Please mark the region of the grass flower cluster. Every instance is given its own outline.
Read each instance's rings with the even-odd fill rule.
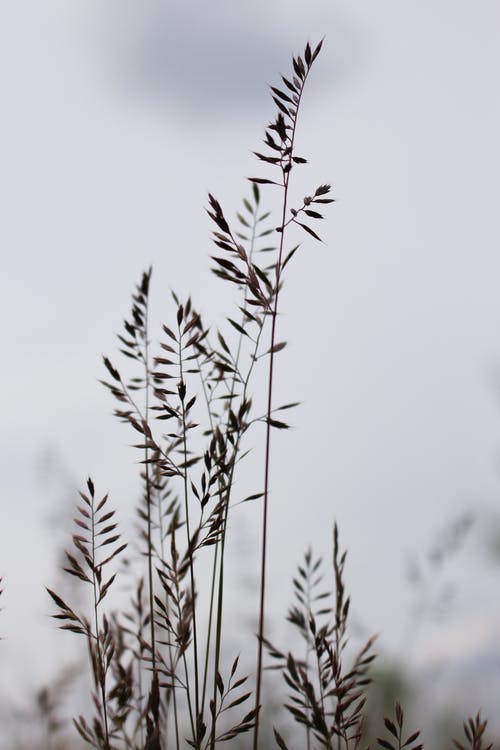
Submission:
[[[364,719],[374,644],[372,637],[355,653],[348,649],[350,600],[345,588],[346,553],[341,547],[337,525],[333,531],[333,591],[325,584],[324,563],[308,550],[293,579],[294,599],[287,616],[302,646],[271,643],[266,630],[266,583],[268,575],[268,514],[273,434],[287,428],[286,413],[297,404],[277,401],[276,358],[285,345],[279,334],[279,313],[285,277],[302,242],[320,242],[319,225],[333,202],[329,183],[306,187],[297,183],[304,156],[296,152],[296,134],[307,81],[322,47],[322,41],[292,59],[291,70],[270,90],[276,113],[265,130],[263,150],[255,153],[262,173],[250,178],[251,188],[233,225],[216,197],[209,195],[207,211],[213,225],[213,271],[220,280],[237,288],[240,302],[219,331],[206,322],[192,301],[173,296],[175,312],[156,344],[150,338],[151,269],[146,270],[137,284],[118,342],[122,364],[104,356],[105,386],[116,403],[115,414],[133,433],[140,462],[141,494],[137,509],[139,531],[133,545],[123,540],[112,501],[89,479],[80,494],[71,546],[66,553],[65,573],[87,594],[76,605],[48,589],[59,627],[85,640],[91,671],[92,712],[74,717],[74,728],[83,742],[99,750],[156,750],[189,748],[212,750],[217,745],[263,749],[269,736],[280,750],[355,750],[365,742]],[[248,434],[259,425],[263,426],[262,473],[256,480],[260,490],[244,499],[253,503],[261,522],[257,634],[248,632],[249,643],[255,642],[255,666],[246,675],[236,654],[227,654],[223,612],[231,603],[226,595],[231,512],[241,499],[234,490],[238,469],[248,450]],[[380,717],[385,733],[377,742],[385,750],[420,750],[419,732],[407,730],[401,705],[396,703],[393,717]],[[263,727],[266,666],[282,673],[286,708],[292,725],[279,716],[272,727]],[[464,724],[465,740],[455,743],[459,750],[487,748],[484,722],[479,714]],[[117,611],[108,605],[117,576],[127,576],[133,594],[128,606]],[[266,408],[261,414],[254,405],[252,385],[257,368],[266,368]],[[264,190],[276,191],[280,208],[274,220],[262,204]],[[209,570],[209,590],[200,597],[200,570]],[[126,554],[129,565],[120,564]]]

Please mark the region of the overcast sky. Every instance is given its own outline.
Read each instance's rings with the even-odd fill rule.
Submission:
[[[271,532],[270,593],[277,616],[287,608],[289,589],[283,584],[309,543],[329,557],[330,529],[336,517],[349,550],[349,574],[355,615],[367,630],[381,632],[381,650],[397,652],[404,640],[412,599],[404,573],[410,556],[423,555],[448,522],[467,509],[479,514],[469,540],[443,577],[457,583],[455,609],[446,623],[423,626],[413,658],[417,663],[493,648],[499,632],[498,577],[490,552],[500,512],[500,272],[498,203],[500,196],[499,3],[482,1],[338,0],[168,3],[164,0],[16,0],[0,6],[0,145],[2,385],[0,570],[7,586],[0,631],[8,636],[0,681],[6,686],[20,653],[36,654],[40,643],[54,643],[43,584],[53,582],[57,547],[48,519],[71,513],[72,487],[89,475],[125,509],[133,505],[135,488],[128,433],[111,418],[112,405],[98,384],[101,353],[112,353],[130,294],[143,269],[153,263],[154,312],[158,320],[171,316],[169,288],[192,296],[215,324],[221,323],[230,298],[209,273],[210,228],[204,209],[208,189],[217,195],[230,215],[249,188],[243,177],[256,169],[252,155],[274,110],[265,87],[288,69],[290,54],[327,35],[305,97],[298,139],[311,165],[296,174],[295,191],[299,198],[321,182],[332,182],[336,200],[323,231],[325,245],[306,243],[289,273],[279,334],[290,343],[279,359],[277,389],[284,399],[304,402],[293,418],[294,429],[274,437]],[[257,548],[257,508],[248,509],[235,536],[248,550],[248,560],[236,563],[247,573]],[[29,685],[30,669],[21,665],[22,684]]]

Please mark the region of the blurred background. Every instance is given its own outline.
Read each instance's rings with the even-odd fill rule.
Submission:
[[[0,574],[4,578],[0,686],[4,723],[26,713],[36,694],[72,664],[74,639],[56,632],[44,585],[55,586],[78,489],[89,474],[120,510],[126,529],[139,487],[129,432],[112,418],[113,404],[97,381],[102,376],[101,353],[112,355],[131,293],[143,270],[153,264],[153,318],[159,323],[172,317],[171,289],[188,296],[217,327],[231,311],[233,297],[210,272],[210,224],[205,212],[207,190],[215,194],[231,217],[250,190],[245,178],[258,170],[253,155],[275,110],[266,88],[289,70],[290,55],[327,36],[308,86],[298,132],[299,148],[310,164],[296,173],[293,189],[298,200],[320,183],[331,182],[336,200],[322,229],[323,245],[305,241],[290,270],[282,302],[280,337],[290,343],[279,357],[277,380],[281,401],[303,401],[291,419],[294,428],[273,438],[269,632],[283,634],[293,571],[309,544],[329,561],[334,519],[349,550],[348,577],[356,628],[362,636],[378,632],[379,669],[389,687],[411,685],[415,714],[438,727],[482,706],[500,732],[497,707],[500,684],[500,274],[498,202],[500,197],[499,4],[493,0],[369,1],[356,0],[168,2],[164,0],[8,0],[0,6],[0,199],[2,382]],[[257,593],[258,508],[244,507],[235,522],[234,637],[248,640]],[[263,191],[263,204],[273,208],[273,194]]]

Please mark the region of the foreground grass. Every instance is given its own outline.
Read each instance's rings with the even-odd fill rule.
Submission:
[[[279,315],[285,276],[302,241],[320,241],[318,227],[333,200],[329,183],[314,187],[298,202],[293,199],[296,172],[307,160],[296,152],[295,137],[308,77],[322,46],[322,42],[292,59],[291,71],[270,91],[277,112],[265,131],[263,152],[255,152],[264,172],[249,179],[252,186],[233,227],[216,197],[208,195],[208,212],[214,227],[213,271],[224,283],[234,285],[241,299],[221,330],[214,330],[202,317],[192,301],[173,296],[174,314],[157,345],[151,341],[149,308],[152,269],[145,270],[134,291],[130,311],[118,338],[123,364],[104,356],[105,385],[116,402],[115,416],[133,432],[140,457],[142,493],[137,508],[140,529],[132,547],[122,540],[112,500],[89,479],[80,493],[71,548],[66,553],[65,573],[87,593],[81,608],[48,588],[60,628],[84,639],[92,675],[90,714],[77,714],[73,724],[81,741],[98,749],[129,748],[137,750],[190,747],[207,750],[224,741],[236,746],[295,748],[354,750],[365,742],[364,728],[371,666],[375,658],[373,637],[354,652],[346,647],[350,638],[350,600],[345,587],[346,554],[334,524],[332,542],[333,592],[325,582],[323,561],[308,550],[293,579],[294,599],[287,616],[301,643],[271,644],[266,631],[266,593],[268,550],[268,514],[273,432],[287,429],[286,413],[297,405],[276,400],[275,360],[286,344],[279,337]],[[258,622],[254,666],[247,675],[236,654],[227,654],[224,621],[228,565],[227,544],[233,507],[241,501],[234,489],[240,463],[246,455],[249,435],[259,425],[264,425],[261,490],[245,498],[261,516]],[[420,750],[419,733],[408,726],[402,706],[396,700],[392,716],[380,717],[386,732],[376,743],[387,750]],[[264,709],[265,662],[283,675],[285,706],[296,728],[280,728]],[[484,748],[485,723],[479,714],[464,724],[465,739],[456,747]],[[117,576],[128,576],[134,595],[127,606],[118,610],[107,606]],[[256,369],[266,367],[267,392],[260,412],[251,393]],[[41,709],[47,718],[46,747],[60,747],[57,723],[50,723],[52,707],[46,695]],[[262,205],[261,189],[276,191],[278,207],[274,220]],[[210,569],[209,591],[200,596],[200,571]],[[126,550],[128,566],[121,565]]]

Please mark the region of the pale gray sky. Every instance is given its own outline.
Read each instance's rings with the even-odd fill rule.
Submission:
[[[500,196],[499,3],[406,0],[311,2],[185,3],[79,0],[15,0],[0,9],[0,183],[2,268],[0,301],[3,324],[0,567],[6,583],[2,681],[5,688],[20,652],[38,653],[41,641],[58,649],[42,585],[53,580],[54,541],[42,527],[56,493],[40,486],[38,465],[48,447],[58,453],[78,484],[89,474],[125,508],[135,501],[127,433],[110,416],[112,405],[99,386],[101,352],[114,352],[114,335],[128,309],[130,293],[143,268],[154,264],[154,308],[158,321],[170,315],[169,288],[192,294],[208,316],[220,323],[229,298],[209,274],[210,228],[204,210],[207,189],[215,193],[230,213],[248,189],[243,178],[255,170],[252,154],[273,111],[265,86],[288,69],[290,54],[326,34],[326,41],[305,99],[298,140],[312,165],[296,174],[298,197],[320,182],[332,181],[336,200],[324,229],[325,247],[306,243],[291,272],[282,302],[281,337],[290,340],[277,368],[283,399],[305,401],[292,420],[297,429],[276,436],[270,537],[279,553],[271,557],[270,592],[277,614],[287,607],[289,592],[284,582],[309,542],[329,556],[330,528],[336,517],[350,550],[349,571],[355,611],[368,630],[381,632],[382,650],[398,651],[412,601],[403,576],[408,555],[427,549],[436,532],[463,509],[500,509],[500,401],[497,393],[500,364],[500,275],[498,201]],[[495,601],[499,570],[491,570],[483,551],[489,541],[478,530],[449,574],[458,584],[456,610],[446,625],[423,627],[414,661],[478,651],[497,639],[500,617]],[[257,508],[244,510],[250,568],[256,547]],[[288,541],[280,540],[280,519],[286,518]],[[29,670],[21,668],[21,681],[29,684]],[[24,565],[28,550],[34,565]]]

